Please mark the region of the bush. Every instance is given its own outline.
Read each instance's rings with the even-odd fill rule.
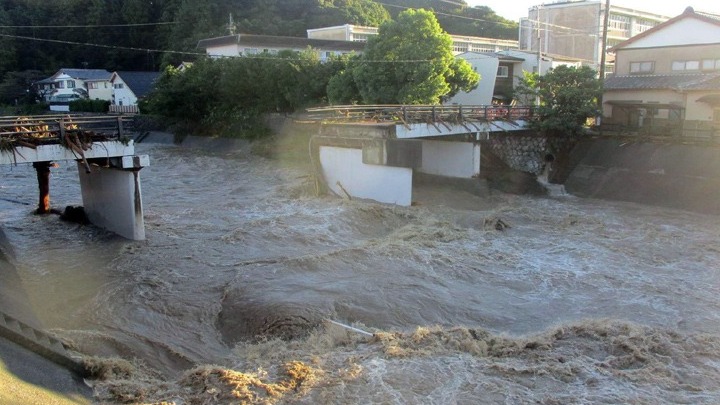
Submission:
[[[109,109],[110,101],[102,100],[96,100],[83,99],[70,102],[69,107],[71,112],[82,112],[103,113],[107,113]]]

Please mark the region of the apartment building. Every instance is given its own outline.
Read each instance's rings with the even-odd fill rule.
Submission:
[[[609,10],[607,42],[604,50],[602,46],[603,26],[606,12],[604,0],[579,0],[569,1],[565,0],[534,6],[529,9],[527,18],[521,19],[519,30],[519,48],[540,55],[557,58],[569,58],[580,60],[583,64],[599,71],[603,52],[632,37],[648,30],[671,18],[669,17],[649,12],[611,5]],[[615,57],[610,53],[606,58],[606,72],[611,72]]]

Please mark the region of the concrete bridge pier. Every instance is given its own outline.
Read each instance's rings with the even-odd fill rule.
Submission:
[[[453,138],[441,139],[434,134],[407,134],[402,138],[397,137],[398,128],[405,130],[405,126],[393,124],[327,124],[320,127],[320,133],[311,140],[311,151],[328,189],[336,195],[346,198],[357,198],[374,200],[379,202],[407,206],[412,204],[413,173],[420,173],[451,178],[470,179],[480,176],[480,139],[486,137],[480,132],[474,133],[465,128]],[[422,125],[421,130],[428,131]]]
[[[109,159],[111,165],[107,165],[108,160],[102,158],[102,165],[90,165],[91,171],[87,172],[87,166],[82,162],[77,162],[84,208],[89,220],[95,225],[106,229],[126,238],[134,240],[145,240],[145,235],[140,174],[140,170],[144,167],[149,165],[149,158],[146,154],[139,156],[124,156]]]

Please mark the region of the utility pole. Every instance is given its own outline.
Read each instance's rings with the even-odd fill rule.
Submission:
[[[229,35],[235,35],[236,31],[235,23],[234,22],[232,13],[229,13],[229,20],[227,28],[228,28]]]
[[[542,57],[541,56],[541,39],[540,16],[540,4],[537,7],[537,13],[536,20],[537,28],[536,32],[537,42],[537,72],[539,76],[542,75],[541,68]]]
[[[608,25],[610,10],[610,0],[606,0],[605,5],[605,10],[603,20],[603,26],[601,46],[601,55],[599,71],[600,80],[603,81],[604,80],[605,72],[606,57],[607,51],[606,46],[608,30]]]
[[[605,75],[605,69],[607,49],[606,42],[607,44],[608,25],[610,10],[610,0],[606,0],[605,5],[605,10],[603,18],[603,28],[601,44],[601,55],[599,71],[599,77],[601,88],[603,87]],[[602,93],[598,99],[598,108],[600,112],[596,120],[596,125],[600,127],[602,120],[603,112],[602,114],[603,104],[603,97]]]

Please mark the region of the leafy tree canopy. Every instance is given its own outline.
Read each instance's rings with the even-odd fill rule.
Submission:
[[[379,26],[397,16],[407,8],[423,8],[436,11],[438,20],[445,31],[453,34],[516,39],[518,24],[502,19],[485,6],[469,7],[464,1],[432,0],[168,0],[3,0],[0,4],[0,48],[0,79],[7,71],[41,70],[51,73],[62,67],[104,68],[110,70],[157,70],[165,64],[176,64],[196,58],[198,40],[227,34],[234,28],[237,33],[300,36],[305,37],[307,29],[346,24]],[[148,51],[142,49],[175,51],[171,53]],[[234,27],[228,25],[232,13]],[[89,44],[103,45],[98,47]]]
[[[526,72],[517,91],[517,93],[530,99],[538,97],[540,103],[536,110],[534,119],[531,124],[534,129],[548,133],[575,135],[580,134],[588,119],[599,115],[598,101],[602,94],[602,83],[597,77],[597,72],[586,66],[579,68],[564,66],[559,66],[540,76],[536,73],[530,73]]]
[[[465,60],[457,60],[452,53],[452,41],[449,35],[442,30],[433,13],[425,10],[408,10],[399,14],[396,21],[389,22],[381,26],[378,35],[370,38],[363,54],[353,69],[353,78],[363,102],[369,104],[432,104],[439,103],[443,97],[450,97],[460,90],[468,91],[477,85],[479,77]]]

